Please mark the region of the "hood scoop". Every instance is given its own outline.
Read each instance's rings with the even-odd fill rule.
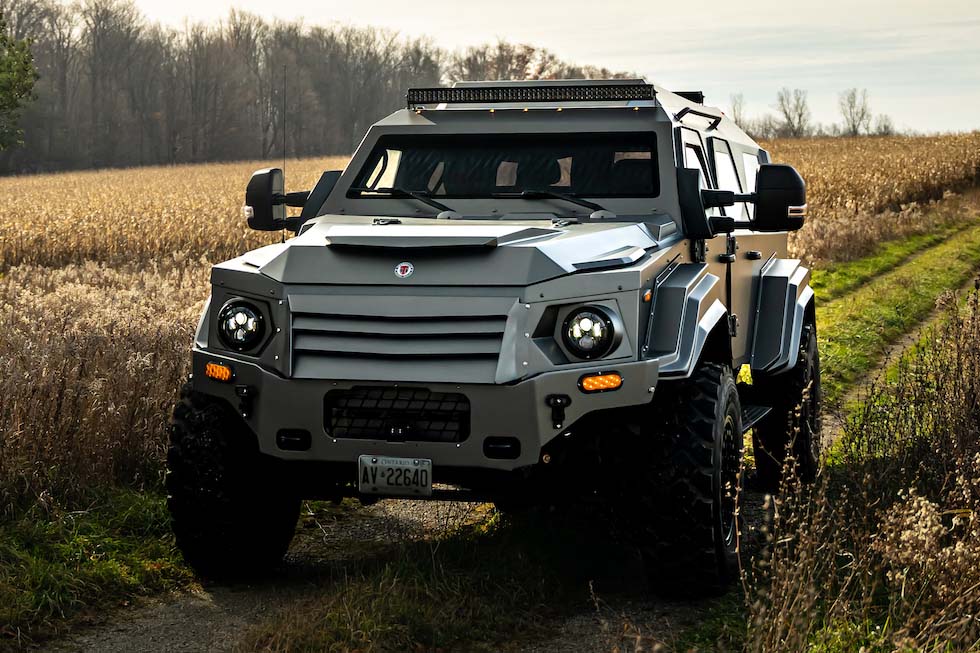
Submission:
[[[599,269],[626,266],[635,263],[647,255],[647,251],[644,248],[631,245],[627,245],[600,255],[590,259],[574,263],[573,265],[576,270],[595,270]]]
[[[332,225],[321,232],[329,247],[387,248],[391,249],[456,248],[493,248],[529,240],[554,236],[562,233],[561,229],[499,225],[473,226],[379,224],[365,225]]]

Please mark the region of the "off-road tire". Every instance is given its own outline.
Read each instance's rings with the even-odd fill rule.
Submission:
[[[768,492],[777,492],[781,484],[787,453],[792,453],[795,474],[804,483],[812,482],[816,476],[820,454],[821,405],[820,364],[815,325],[811,324],[804,325],[797,362],[793,369],[783,374],[754,378],[751,391],[757,402],[773,406],[772,411],[753,428],[753,444],[756,469],[755,487]]]
[[[738,538],[737,503],[741,480],[742,438],[740,402],[733,373],[728,366],[704,362],[687,380],[661,383],[651,409],[655,427],[650,435],[653,446],[652,458],[644,462],[649,470],[639,497],[644,511],[634,517],[644,525],[640,546],[652,592],[674,597],[690,597],[715,594],[724,591],[737,573],[736,549]]]
[[[221,580],[248,578],[266,573],[281,562],[293,536],[300,507],[300,500],[282,489],[278,479],[263,462],[252,434],[242,420],[226,404],[194,392],[187,383],[182,389],[180,399],[174,411],[169,450],[166,486],[173,529],[177,544],[188,564],[204,577]]]

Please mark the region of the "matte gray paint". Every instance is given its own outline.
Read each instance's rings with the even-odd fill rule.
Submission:
[[[807,307],[813,300],[814,294],[809,285],[810,271],[801,265],[799,259],[774,259],[767,262],[761,273],[760,286],[758,297],[757,326],[754,335],[751,364],[753,371],[776,373],[787,369],[797,361],[794,355],[798,350],[801,332]]]

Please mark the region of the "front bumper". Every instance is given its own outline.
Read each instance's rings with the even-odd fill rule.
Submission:
[[[286,461],[354,463],[361,454],[432,459],[434,468],[464,468],[509,471],[539,463],[542,448],[556,437],[573,429],[576,422],[591,412],[644,404],[649,402],[658,377],[657,361],[620,363],[613,366],[550,372],[510,385],[437,383],[407,383],[289,379],[251,363],[196,349],[193,354],[193,386],[195,391],[222,399],[233,407],[246,406],[244,421],[256,435],[261,453]],[[468,398],[470,405],[470,434],[463,442],[393,442],[386,439],[348,439],[331,437],[325,426],[325,396],[328,391],[356,387],[393,386],[425,388],[434,392],[461,393]],[[578,388],[579,378],[592,371],[617,372],[623,376],[623,386],[616,391],[586,394]],[[511,459],[490,458],[484,452],[484,442],[489,437],[516,438],[520,443],[520,455]],[[302,451],[283,450],[277,444],[276,435],[283,430],[305,430],[311,434],[309,449]],[[233,368],[235,375],[231,382],[225,383],[207,378],[203,372],[208,361],[226,363]],[[565,418],[560,428],[556,428],[546,399],[553,395],[567,395],[572,401],[564,410]],[[247,387],[245,403],[240,395],[242,387]]]

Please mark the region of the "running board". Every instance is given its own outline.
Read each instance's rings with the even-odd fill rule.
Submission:
[[[772,408],[767,406],[749,405],[743,407],[742,414],[742,426],[743,434],[749,430],[772,411]]]

